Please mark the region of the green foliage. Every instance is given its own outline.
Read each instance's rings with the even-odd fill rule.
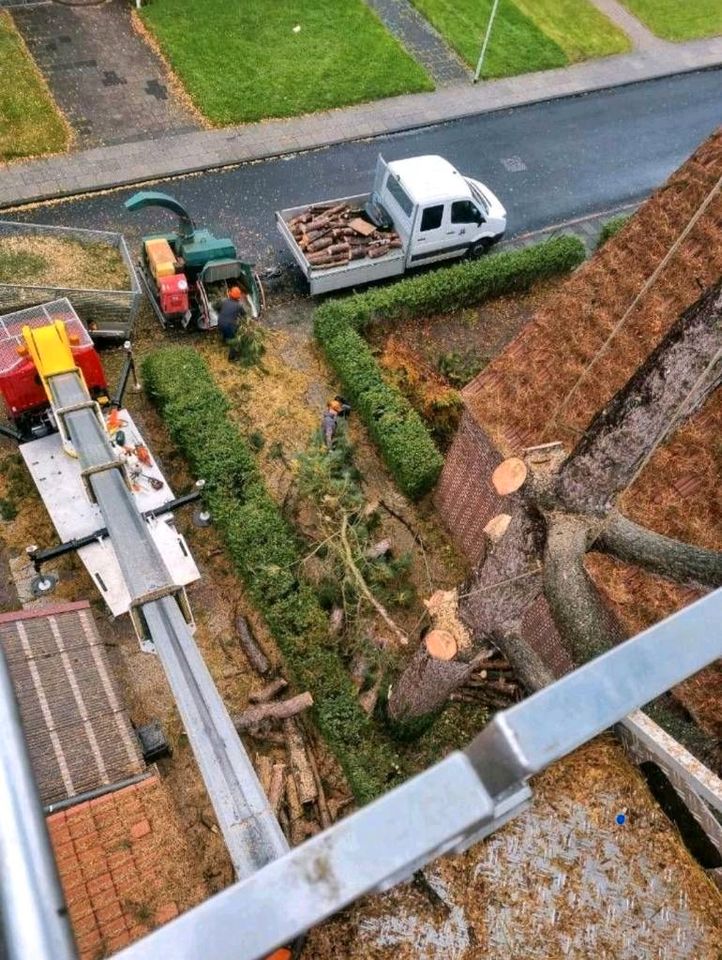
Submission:
[[[629,214],[621,214],[611,218],[603,224],[597,244],[597,249],[600,249],[608,240],[619,232],[625,225],[632,215]]]
[[[399,768],[394,751],[358,704],[356,693],[339,654],[329,639],[326,616],[311,586],[299,579],[298,570],[304,552],[295,534],[268,493],[253,454],[227,416],[228,401],[214,383],[205,363],[192,347],[183,346],[158,351],[145,358],[143,370],[146,389],[164,417],[174,441],[187,458],[195,474],[206,479],[207,502],[237,570],[282,651],[295,685],[312,692],[318,726],[339,759],[358,802],[367,802],[384,791]]]
[[[16,518],[18,511],[16,503],[12,500],[7,498],[0,498],[0,519],[7,521],[11,521]]]
[[[455,351],[442,353],[437,362],[437,367],[440,373],[455,387],[463,387],[473,379],[486,365],[489,358],[485,356],[479,356],[474,352],[468,351],[463,354]]]
[[[249,321],[241,324],[235,336],[229,343],[229,359],[238,362],[244,367],[249,367],[260,363],[262,357],[265,353],[265,334],[263,329],[259,324]]]
[[[405,93],[433,89],[433,82],[363,0],[254,0],[253,4],[235,0],[156,0],[142,9],[140,16],[153,34],[196,105],[214,125],[223,125],[255,121],[270,117],[289,117]]]
[[[429,491],[436,483],[443,461],[429,431],[406,397],[384,379],[376,359],[360,333],[373,322],[389,324],[399,318],[421,316],[463,308],[509,292],[528,290],[535,281],[571,271],[585,259],[585,247],[580,239],[570,236],[561,236],[522,250],[505,252],[407,278],[395,284],[371,289],[363,293],[329,301],[317,309],[314,319],[315,334],[343,386],[344,393],[361,417],[401,490],[410,498],[417,499]]]
[[[47,269],[47,261],[42,255],[21,250],[0,250],[0,282],[9,284],[27,282],[33,280],[38,280]]]

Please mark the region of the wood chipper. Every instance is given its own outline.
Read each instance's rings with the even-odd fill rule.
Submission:
[[[52,313],[41,307],[24,311],[0,318],[0,393],[15,432],[25,441],[52,433],[56,428],[42,379],[39,375],[32,350],[36,336],[52,342],[56,350],[68,352],[81,375],[91,399],[103,405],[110,403],[106,378],[100,359],[88,332],[65,299],[52,303]]]
[[[208,229],[198,229],[185,208],[175,198],[159,192],[142,191],[135,194],[124,203],[127,210],[134,211],[155,205],[170,210],[178,216],[178,229],[175,233],[154,234],[143,237],[141,258],[138,264],[140,279],[162,326],[196,327],[202,331],[217,327],[217,304],[227,296],[231,287],[238,286],[243,293],[245,310],[254,319],[260,315],[264,305],[264,295],[262,285],[252,265],[239,259],[235,245],[229,238],[217,238]]]

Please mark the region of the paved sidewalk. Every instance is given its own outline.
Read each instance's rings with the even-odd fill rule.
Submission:
[[[46,78],[56,101],[71,123],[80,146],[86,148],[140,140],[195,130],[198,125],[188,109],[175,99],[167,86],[167,78],[163,64],[133,28],[125,0],[112,0],[99,6],[69,6],[62,4],[27,5],[12,10],[13,18],[39,68]]]
[[[412,5],[408,0],[366,0],[367,4],[374,10],[390,32],[402,43],[415,59],[424,66],[438,87],[462,83],[470,79],[471,74],[432,26],[428,22]]]
[[[82,152],[9,165],[0,170],[0,208],[185,174],[427,126],[478,114],[711,67],[722,66],[722,37],[681,44],[662,44],[654,49],[591,61],[559,69],[481,83],[447,87],[431,93],[407,95],[320,114],[216,130],[204,130],[114,146],[100,147]]]

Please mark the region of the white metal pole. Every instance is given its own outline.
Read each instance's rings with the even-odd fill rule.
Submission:
[[[481,50],[474,77],[472,82],[476,83],[479,79],[488,44],[490,37],[493,24],[499,3],[499,0],[494,0]]]

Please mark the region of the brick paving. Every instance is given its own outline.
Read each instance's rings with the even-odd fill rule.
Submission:
[[[82,7],[59,4],[26,5],[12,10],[13,18],[38,66],[46,78],[56,101],[74,129],[78,145],[84,148],[138,141],[197,129],[197,124],[187,109],[175,99],[168,87],[164,67],[151,49],[133,29],[126,0],[112,0],[106,4]]]
[[[413,57],[424,66],[438,86],[447,86],[466,82],[472,76],[465,66],[436,31],[408,0],[366,0],[367,4],[374,10],[390,32],[399,39]]]
[[[158,776],[151,776],[134,785],[76,805],[47,817],[47,824],[81,960],[92,960],[113,953],[176,916],[180,911],[206,898],[207,894],[203,881],[195,875],[177,822],[167,815],[168,807]],[[181,888],[184,903],[177,900]]]

